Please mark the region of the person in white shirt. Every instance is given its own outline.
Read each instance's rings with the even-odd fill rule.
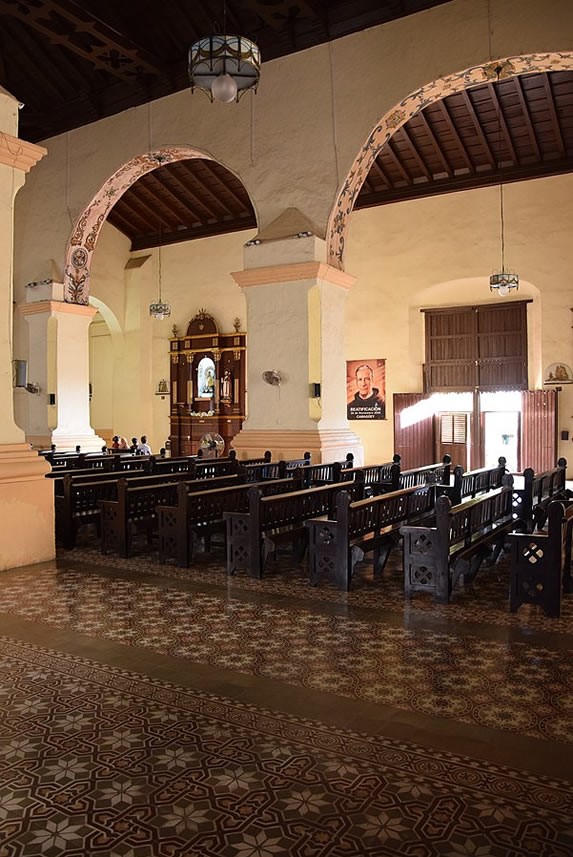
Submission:
[[[138,445],[138,453],[144,455],[151,455],[151,448],[147,442],[147,436],[142,436],[139,444]]]

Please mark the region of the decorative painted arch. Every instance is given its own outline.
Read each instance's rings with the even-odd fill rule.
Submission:
[[[79,217],[74,227],[66,249],[64,269],[64,300],[69,303],[82,304],[89,304],[89,286],[92,256],[101,230],[109,212],[121,196],[142,176],[168,163],[198,158],[206,160],[215,160],[212,156],[195,148],[184,146],[168,146],[136,156],[122,166],[108,178]]]
[[[327,231],[327,248],[329,265],[343,270],[345,242],[351,216],[357,196],[377,156],[382,148],[398,129],[425,107],[447,96],[497,78],[497,71],[501,68],[500,79],[541,72],[567,70],[573,70],[573,52],[552,52],[510,57],[491,61],[432,81],[411,93],[386,113],[367,138],[352,166],[334,204],[329,220]]]

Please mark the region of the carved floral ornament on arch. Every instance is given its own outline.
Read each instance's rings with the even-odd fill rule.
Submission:
[[[212,160],[211,156],[201,151],[185,146],[169,146],[139,155],[120,167],[104,184],[80,216],[74,228],[67,247],[64,271],[64,298],[65,302],[88,305],[89,299],[89,282],[92,256],[102,227],[110,210],[120,197],[142,176],[168,163],[195,158]]]
[[[332,211],[327,229],[328,263],[333,267],[343,270],[345,242],[350,219],[357,196],[378,154],[394,133],[417,113],[430,104],[471,87],[497,79],[497,71],[501,68],[499,79],[540,72],[573,70],[573,52],[550,52],[497,59],[433,81],[410,94],[389,110],[370,134],[354,162],[340,191]]]

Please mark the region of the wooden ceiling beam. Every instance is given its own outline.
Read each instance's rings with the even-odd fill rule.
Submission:
[[[193,219],[195,221],[200,223],[203,222],[202,218],[188,205],[187,201],[183,196],[179,196],[171,190],[167,183],[158,178],[156,170],[146,175],[148,183],[152,183],[159,186],[161,192],[167,194],[176,204],[184,209]]]
[[[13,3],[8,0],[0,0],[0,11],[18,19],[48,38],[51,45],[58,45],[90,62],[93,66],[123,80],[131,80],[138,69],[157,76],[161,76],[160,61],[153,62],[144,50],[122,38],[117,32],[84,10],[71,0],[45,0],[40,7],[27,6],[25,12],[22,3]],[[58,32],[50,13],[57,15],[59,19],[63,19],[70,27],[67,32]],[[83,33],[89,33],[100,45],[92,45],[92,49],[84,49],[81,37]]]
[[[373,163],[370,172],[375,172],[389,189],[392,189],[393,186],[379,162],[377,157]]]
[[[528,135],[538,161],[542,160],[541,153],[532,122],[528,105],[524,93],[521,81],[518,75],[513,80],[520,104],[525,125],[528,132]]]
[[[393,164],[400,173],[409,186],[412,184],[412,179],[393,150],[392,141],[391,138],[383,148],[381,154],[387,154]]]
[[[445,100],[443,100],[436,103],[451,134],[466,165],[466,166],[471,174],[475,174],[475,167],[455,126],[452,120],[447,106]]]
[[[410,151],[423,174],[428,181],[432,181],[432,176],[427,166],[414,145],[405,125],[401,127],[399,132],[405,140],[409,151]]]
[[[462,98],[466,106],[470,118],[482,147],[484,150],[487,158],[492,169],[495,169],[497,165],[497,160],[494,155],[485,136],[481,123],[477,115],[468,90],[463,90],[461,93]]]
[[[112,210],[113,213],[117,208],[119,215],[123,217],[125,222],[130,222],[130,218],[133,218],[140,223],[145,231],[157,231],[157,217],[151,220],[149,214],[143,214],[139,208],[139,200],[130,195],[124,195],[116,204]],[[132,237],[137,233],[142,232],[140,227],[135,228],[132,224],[131,233]]]
[[[118,229],[129,238],[133,241],[140,230],[137,229],[131,218],[133,218],[144,224],[145,229],[148,227],[148,222],[139,217],[129,205],[120,207],[114,206],[109,213],[108,218],[110,224]],[[129,207],[129,216],[125,211]]]
[[[427,118],[426,118],[423,109],[417,116],[421,123],[427,136],[431,143],[433,151],[437,159],[441,162],[444,171],[450,178],[453,174],[452,170],[438,141]]]
[[[358,196],[355,206],[357,210],[370,207],[398,202],[411,199],[422,198],[492,186],[497,186],[502,180],[504,186],[512,183],[536,178],[560,175],[573,172],[573,157],[560,162],[554,161],[546,161],[533,165],[527,165],[516,168],[512,167],[494,173],[488,172],[483,174],[475,173],[473,175],[457,176],[451,179],[445,179],[435,180],[431,183],[416,183],[407,188],[402,187],[389,191],[380,191],[367,196],[361,192]]]
[[[256,223],[254,217],[248,222],[242,219],[230,221],[220,222],[213,224],[207,224],[200,226],[174,232],[169,234],[169,244],[178,243],[191,240],[242,231],[256,228]],[[139,236],[132,241],[132,251],[146,250],[160,245],[158,236],[152,237]]]
[[[209,161],[206,160],[201,163],[204,168],[213,178],[216,183],[228,194],[233,198],[239,207],[239,211],[244,212],[246,208],[244,200],[241,199],[220,177],[213,168]]]
[[[504,116],[502,105],[496,87],[490,82],[487,86],[488,91],[503,135],[504,141],[508,149],[513,164],[519,165],[519,160],[516,153],[510,131]]]
[[[224,201],[219,198],[197,174],[196,172],[190,171],[187,176],[197,185],[221,208],[226,212],[227,216],[232,217],[236,216],[236,213],[231,210]]]
[[[557,147],[561,158],[566,157],[566,149],[556,109],[555,99],[548,73],[543,73],[542,78],[543,84],[547,99],[547,104]]]
[[[150,230],[159,232],[158,225],[163,223],[163,219],[158,211],[149,205],[145,199],[138,193],[137,195],[133,193],[129,195],[129,199],[124,202],[128,205],[137,210],[139,208],[147,212],[147,216],[145,219],[149,226]],[[125,200],[126,195],[124,195],[121,200]]]
[[[178,174],[174,171],[170,171],[170,179],[180,188],[182,193],[193,201],[197,205],[207,213],[207,217],[216,220],[220,219],[216,213],[212,208],[208,206],[202,198],[197,196],[193,189],[189,187],[183,176]]]

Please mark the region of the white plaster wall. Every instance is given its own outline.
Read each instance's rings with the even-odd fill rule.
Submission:
[[[106,323],[97,315],[89,328],[90,358],[90,365],[89,376],[92,387],[92,398],[90,404],[90,419],[92,427],[99,434],[99,429],[107,430],[111,429],[115,435],[113,416],[113,393],[114,359],[112,337]]]
[[[489,60],[487,0],[454,0],[437,8],[264,64],[258,94],[233,105],[212,104],[199,93],[192,96],[187,90],[47,141],[48,154],[35,168],[16,202],[17,245],[16,284],[46,276],[53,258],[60,266],[72,224],[107,178],[121,165],[140,152],[166,144],[188,144],[210,154],[241,177],[251,196],[262,228],[289,206],[296,206],[324,230],[337,192],[361,146],[380,117],[403,97],[431,80]],[[569,50],[573,48],[573,4],[568,0],[492,0],[492,56],[504,56],[544,50]]]
[[[488,277],[500,264],[499,235],[499,190],[494,187],[370,209],[354,213],[347,245],[347,270],[358,278],[348,298],[345,348],[347,360],[377,357],[387,359],[387,421],[350,423],[365,445],[365,461],[386,460],[393,451],[392,393],[421,391],[424,354],[424,321],[421,307],[502,301],[490,293]],[[506,263],[521,275],[521,288],[511,299],[533,298],[528,310],[530,386],[539,386],[543,369],[555,361],[573,365],[572,317],[573,247],[570,236],[573,219],[573,175],[517,183],[505,187]],[[561,416],[559,427],[573,432],[573,389],[565,385],[561,394]],[[564,441],[558,452],[573,457]]]

